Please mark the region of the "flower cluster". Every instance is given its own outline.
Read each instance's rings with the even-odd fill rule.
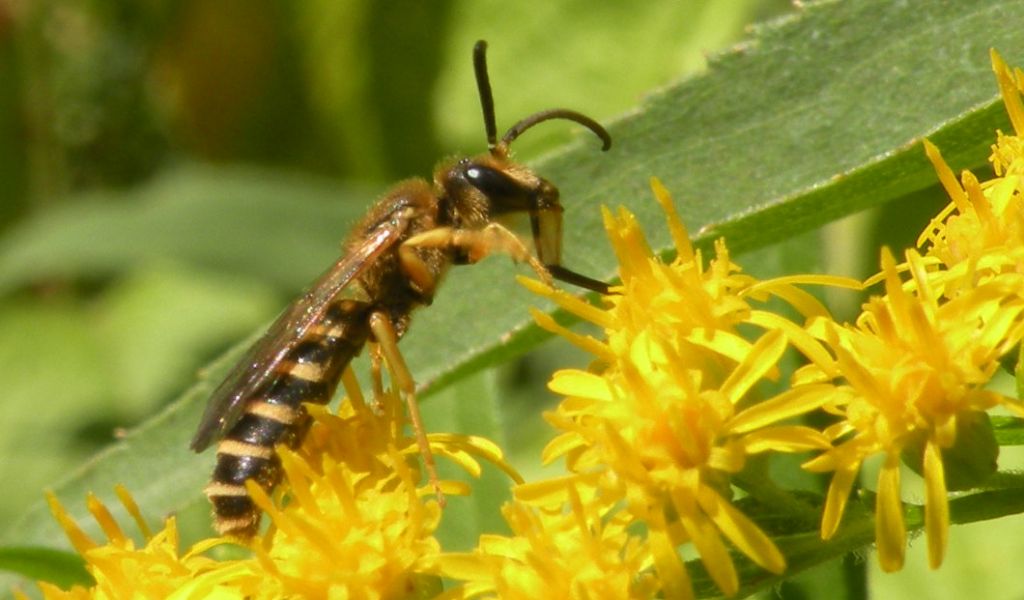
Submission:
[[[925,526],[930,566],[941,565],[948,538],[948,491],[975,486],[995,470],[996,448],[985,411],[999,405],[1019,415],[1024,409],[1018,401],[986,388],[1004,357],[1024,339],[1024,250],[1021,235],[1024,216],[1019,175],[1024,161],[1020,137],[1000,134],[991,158],[998,177],[982,184],[968,171],[958,181],[933,144],[925,142],[926,151],[952,201],[920,236],[918,249],[908,249],[901,264],[885,249],[882,254],[882,271],[870,281],[884,284],[884,293],[871,299],[853,326],[819,320],[809,329],[829,347],[832,360],[814,361],[800,374],[807,382],[832,381],[835,397],[827,408],[840,419],[824,432],[836,445],[804,466],[813,471],[834,472],[821,525],[822,536],[829,539],[836,531],[851,489],[863,461],[874,454],[885,457],[877,479],[876,536],[881,568],[890,572],[902,567],[906,535],[900,492],[900,459],[925,476]],[[993,52],[993,63],[1007,109],[1019,134],[1024,128],[1024,110],[1021,106],[1019,73],[1014,75]],[[945,464],[959,465],[951,472]],[[967,447],[958,443],[970,438]]]
[[[182,598],[203,598],[216,597],[241,599],[252,595],[259,589],[259,578],[252,563],[247,561],[217,561],[203,554],[226,540],[212,539],[198,543],[182,555],[178,550],[178,533],[174,516],[167,519],[162,530],[153,535],[133,499],[122,486],[115,490],[124,507],[133,518],[146,541],[142,547],[137,547],[131,536],[125,533],[106,507],[91,494],[87,500],[88,509],[106,536],[106,543],[99,543],[90,538],[74,521],[51,493],[48,498],[52,512],[66,533],[76,551],[84,558],[95,583],[91,588],[76,586],[67,591],[45,582],[38,583],[46,599],[118,598],[132,595],[143,598],[167,598],[174,594]]]
[[[785,560],[768,535],[729,502],[729,476],[742,472],[751,456],[769,451],[789,452],[828,448],[828,439],[812,428],[780,422],[822,406],[825,397],[809,389],[757,404],[759,383],[779,377],[778,362],[789,345],[786,331],[797,332],[797,324],[751,305],[754,298],[781,297],[810,317],[824,310],[817,301],[794,286],[795,280],[759,281],[743,273],[730,258],[724,242],[716,244],[716,256],[705,269],[701,253],[694,249],[665,189],[654,180],[655,195],[664,210],[678,254],[669,265],[653,255],[632,214],[622,210],[616,215],[605,210],[605,226],[619,261],[622,282],[605,300],[607,308],[602,310],[568,294],[525,280],[527,287],[604,329],[604,341],[578,335],[558,325],[546,314],[534,312],[539,323],[595,355],[597,362],[590,371],[568,370],[555,373],[549,387],[567,398],[546,418],[561,432],[544,451],[547,462],[563,456],[577,488],[602,499],[616,519],[644,525],[648,532],[644,545],[666,596],[689,597],[691,585],[677,548],[692,542],[714,582],[728,595],[739,591],[739,579],[725,539],[762,568],[777,574],[785,571]],[[566,501],[564,492],[533,501],[550,512]],[[754,326],[763,332],[752,341],[739,332],[742,326]],[[807,277],[805,283],[828,281],[858,287],[858,282]]]
[[[720,239],[708,268],[692,245],[663,188],[654,181],[655,195],[666,213],[677,254],[670,265],[654,256],[630,213],[605,214],[606,228],[619,261],[622,284],[599,307],[532,281],[526,286],[603,330],[603,340],[568,331],[543,312],[535,320],[596,357],[589,369],[556,372],[549,387],[565,399],[547,418],[560,434],[546,447],[545,460],[563,458],[570,474],[554,481],[518,486],[512,512],[522,522],[523,498],[533,507],[531,535],[512,528],[531,541],[543,530],[544,552],[509,541],[481,540],[475,565],[492,565],[488,580],[477,571],[467,595],[501,590],[503,597],[526,597],[540,580],[582,598],[594,591],[586,569],[572,567],[580,551],[579,532],[602,532],[609,523],[641,525],[646,535],[604,538],[603,551],[647,564],[618,597],[647,597],[650,593],[682,598],[694,595],[679,549],[689,543],[715,583],[726,595],[736,593],[740,584],[726,541],[756,564],[776,574],[785,570],[785,560],[769,536],[729,500],[735,488],[761,500],[791,502],[794,498],[766,489],[746,467],[755,455],[767,452],[817,452],[803,465],[810,472],[833,473],[820,518],[820,537],[830,539],[837,531],[863,463],[877,455],[882,464],[876,483],[875,534],[880,564],[887,572],[901,568],[906,542],[900,463],[922,474],[925,484],[925,526],[931,567],[941,565],[949,533],[948,492],[976,487],[994,471],[997,448],[986,411],[997,406],[1024,415],[1021,403],[987,388],[1004,357],[1024,339],[1024,212],[1020,180],[1024,146],[1019,137],[1000,134],[991,156],[998,178],[982,184],[968,172],[959,184],[932,144],[925,148],[953,202],[929,225],[917,249],[906,250],[902,263],[883,249],[880,272],[861,284],[836,278],[805,276],[759,281],[740,272]],[[821,304],[794,283],[871,289],[874,293],[853,324],[838,323]],[[1023,74],[1011,71],[992,55],[1001,90],[1018,135],[1024,129]],[[787,390],[762,400],[760,384],[777,376],[779,360],[787,349],[797,350],[808,364],[794,372]],[[770,295],[788,302],[803,318],[798,323],[762,308]],[[820,431],[793,423],[793,418],[821,408],[832,422]],[[515,561],[515,575],[493,567],[495,555]],[[577,527],[558,527],[571,519]]]
[[[273,526],[253,542],[251,558],[217,562],[202,554],[225,540],[207,540],[179,554],[173,517],[152,536],[126,493],[118,492],[148,541],[138,549],[97,501],[89,499],[90,510],[109,539],[105,545],[91,541],[53,500],[55,514],[96,580],[94,588],[66,591],[41,583],[47,598],[113,596],[126,589],[151,597],[357,597],[535,598],[540,597],[693,598],[696,563],[720,592],[730,596],[745,588],[740,569],[760,569],[765,582],[784,573],[788,563],[777,542],[783,532],[766,524],[781,515],[829,540],[838,533],[865,464],[876,460],[881,466],[873,486],[875,540],[882,569],[900,569],[908,537],[900,473],[904,465],[924,477],[924,531],[932,568],[941,565],[948,542],[951,492],[978,488],[994,471],[998,449],[987,411],[997,406],[1024,417],[1024,404],[987,387],[1002,362],[1024,339],[1024,75],[1011,70],[993,53],[993,64],[1016,135],[999,135],[990,158],[997,177],[983,183],[967,171],[958,180],[932,144],[925,149],[952,201],[924,231],[917,246],[899,255],[883,249],[878,273],[863,282],[817,274],[761,280],[743,273],[720,239],[708,263],[691,242],[666,190],[655,179],[654,194],[666,215],[677,256],[667,263],[653,253],[632,213],[604,211],[605,226],[618,260],[621,283],[597,305],[529,279],[523,285],[603,331],[600,337],[579,334],[535,310],[536,321],[595,357],[589,368],[556,371],[548,386],[564,399],[545,417],[558,433],[543,450],[545,462],[564,461],[564,474],[523,484],[492,443],[471,436],[431,435],[431,450],[477,473],[476,455],[501,467],[518,483],[503,513],[511,533],[483,535],[472,552],[445,552],[434,535],[443,514],[413,467],[418,444],[403,434],[404,417],[393,395],[378,412],[367,409],[352,382],[340,415],[312,406],[313,427],[299,450],[278,449],[286,483],[273,499],[253,485],[250,492]],[[767,474],[770,455],[801,453],[805,471],[831,475],[827,491],[818,501],[775,486]],[[870,297],[853,323],[839,323],[805,286],[869,289]],[[446,493],[467,493],[467,487],[443,481]],[[826,424],[813,428],[804,417],[813,411]],[[784,363],[804,362],[783,381]]]
[[[629,532],[629,520],[624,513],[614,511],[602,498],[592,495],[584,498],[585,489],[578,487],[578,481],[564,480],[557,483],[547,482],[541,495],[547,495],[556,486],[567,499],[567,510],[538,508],[519,498],[503,508],[504,516],[512,532],[512,536],[482,535],[475,553],[446,553],[439,561],[443,575],[464,583],[452,591],[453,596],[464,598],[483,596],[517,600],[529,600],[541,597],[564,598],[622,598],[653,597],[660,586],[653,573],[646,572],[651,558],[647,544],[638,536]],[[516,496],[520,498],[538,491],[528,484],[517,488]]]
[[[89,589],[77,587],[65,592],[50,584],[41,584],[45,598],[132,597],[162,598],[231,598],[336,597],[391,598],[427,594],[441,586],[436,575],[440,546],[434,534],[442,513],[431,486],[417,486],[419,476],[411,462],[418,458],[418,442],[404,433],[403,407],[395,394],[386,394],[375,412],[365,405],[356,385],[345,385],[351,396],[337,415],[318,405],[306,407],[314,421],[300,449],[277,448],[285,482],[272,499],[252,481],[248,488],[258,506],[269,516],[272,526],[250,542],[251,558],[219,562],[203,554],[214,546],[238,542],[228,538],[205,539],[179,555],[174,517],[166,520],[164,530],[152,536],[127,492],[119,491],[122,501],[136,520],[147,544],[138,550],[100,503],[91,497],[88,506],[110,541],[103,546],[89,540],[55,499],[51,500],[52,509],[97,584]],[[448,434],[427,436],[433,454],[452,460],[474,475],[480,472],[479,456],[520,479],[491,442],[470,436]],[[445,480],[439,483],[446,494],[467,494],[464,484]]]

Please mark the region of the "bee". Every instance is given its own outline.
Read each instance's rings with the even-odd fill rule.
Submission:
[[[528,264],[545,283],[555,279],[606,295],[609,286],[560,265],[562,210],[557,187],[509,158],[509,145],[524,132],[543,121],[562,119],[580,123],[601,139],[603,151],[611,146],[611,135],[594,120],[570,109],[552,109],[536,113],[517,122],[498,140],[493,100],[486,63],[486,42],[480,41],[474,46],[473,61],[489,149],[479,156],[444,161],[435,170],[432,182],[414,178],[397,184],[373,206],[349,236],[343,256],[282,313],[213,392],[190,447],[199,453],[218,440],[216,466],[205,492],[213,506],[216,528],[220,534],[246,538],[256,534],[261,513],[247,493],[244,481],[251,479],[269,492],[278,482],[281,469],[273,448],[281,442],[296,447],[310,424],[303,403],[327,404],[332,397],[346,367],[368,342],[376,393],[380,388],[380,364],[385,360],[406,403],[422,457],[441,499],[436,472],[415,399],[415,385],[396,344],[409,327],[412,310],[431,303],[438,285],[450,266],[475,263],[490,254],[503,253]],[[498,219],[516,213],[528,214],[536,255]]]

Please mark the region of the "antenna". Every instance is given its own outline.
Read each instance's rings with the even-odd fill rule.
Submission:
[[[594,120],[578,112],[566,109],[549,109],[529,116],[521,120],[510,128],[502,138],[502,144],[509,144],[527,130],[535,125],[548,120],[557,119],[564,119],[576,122],[585,126],[603,141],[602,150],[606,151],[611,147],[612,141],[610,134],[599,124]]]
[[[596,121],[578,112],[567,109],[549,109],[529,116],[521,120],[510,128],[501,139],[501,146],[505,147],[533,126],[545,121],[555,119],[563,119],[573,121],[586,127],[603,141],[602,150],[606,151],[611,147],[612,141],[610,134]],[[493,153],[498,146],[494,101],[487,68],[486,59],[487,42],[479,39],[474,46],[473,55],[474,68],[485,125],[489,150]]]
[[[474,68],[485,125],[489,150],[493,150],[497,144],[497,133],[493,98],[487,69],[486,56],[487,42],[479,39],[474,46],[473,55]]]

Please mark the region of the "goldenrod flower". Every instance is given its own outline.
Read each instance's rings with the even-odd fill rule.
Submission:
[[[655,180],[654,193],[665,211],[678,255],[671,264],[662,263],[650,250],[633,216],[623,209],[615,216],[605,210],[605,225],[620,264],[621,285],[605,301],[610,306],[603,310],[562,292],[526,280],[527,287],[605,329],[606,342],[567,331],[541,312],[535,312],[536,321],[598,357],[593,371],[567,370],[555,373],[549,387],[567,398],[546,418],[563,433],[548,445],[544,457],[547,462],[564,455],[569,469],[593,482],[603,495],[624,500],[632,519],[645,523],[653,563],[667,594],[677,598],[693,595],[676,547],[692,541],[713,580],[727,595],[737,592],[739,585],[737,574],[722,537],[762,567],[778,574],[786,568],[784,558],[766,534],[729,502],[729,476],[742,470],[749,455],[769,450],[788,452],[828,447],[823,435],[806,427],[776,423],[821,406],[829,398],[811,386],[744,409],[756,396],[754,389],[761,379],[777,377],[776,363],[791,343],[808,354],[825,354],[821,346],[794,323],[751,306],[750,299],[774,295],[785,299],[807,315],[827,313],[815,299],[792,285],[797,279],[761,282],[740,272],[721,240],[715,245],[716,255],[706,270],[700,253],[694,250],[664,188]],[[740,324],[753,324],[767,331],[753,343],[736,332]],[[806,277],[801,281],[859,286],[845,279]]]
[[[433,535],[443,515],[430,485],[418,487],[413,462],[419,459],[417,441],[404,433],[405,420],[401,402],[395,394],[385,394],[375,412],[369,409],[346,373],[348,400],[337,415],[320,406],[307,406],[314,423],[298,451],[278,447],[284,478],[281,493],[286,499],[274,502],[254,483],[248,486],[258,506],[267,513],[273,525],[267,533],[253,542],[254,551],[268,578],[261,597],[337,597],[388,598],[417,597],[440,587],[440,580],[434,575],[441,546]],[[474,456],[486,459],[520,479],[491,442],[472,436],[433,433],[427,436],[433,453],[451,459],[473,474],[479,474],[480,466]],[[439,482],[447,494],[467,494],[469,489],[456,482]]]
[[[887,572],[901,568],[906,538],[900,494],[900,458],[905,451],[920,453],[927,491],[925,501],[930,564],[936,568],[942,561],[948,529],[947,487],[941,452],[954,446],[958,430],[975,418],[974,413],[1000,405],[1017,406],[1011,399],[984,388],[999,365],[998,359],[1024,337],[1024,323],[1018,318],[1024,307],[1024,296],[1011,303],[1001,303],[999,287],[994,281],[961,293],[956,299],[940,303],[931,288],[919,254],[908,250],[906,267],[913,276],[914,286],[905,286],[891,252],[884,251],[882,261],[886,295],[872,298],[854,327],[821,320],[812,327],[834,352],[836,361],[823,367],[838,370],[843,383],[837,383],[831,410],[843,419],[824,432],[838,443],[834,448],[804,466],[814,472],[834,471],[821,526],[823,539],[834,535],[859,468],[866,457],[881,453],[886,457],[877,481],[876,537],[881,565]]]
[[[108,544],[95,543],[78,528],[55,499],[50,500],[55,514],[98,583],[91,589],[78,587],[66,593],[47,583],[40,584],[48,598],[132,597],[147,598],[244,598],[331,597],[388,598],[415,597],[441,587],[436,573],[440,546],[433,534],[442,515],[431,486],[417,486],[418,475],[412,463],[418,458],[418,443],[403,432],[404,416],[398,398],[387,393],[375,412],[366,406],[347,373],[345,382],[353,401],[344,404],[340,415],[319,406],[306,406],[314,422],[299,449],[277,448],[285,478],[273,500],[258,486],[249,481],[248,488],[258,506],[269,515],[272,526],[252,541],[253,558],[222,562],[201,555],[205,550],[230,541],[222,537],[201,541],[180,557],[177,552],[177,534],[172,516],[158,535],[150,536],[134,504],[122,489],[118,493],[148,539],[145,548],[136,548],[101,504],[90,496],[88,506],[108,537]],[[434,434],[427,437],[434,454],[451,459],[474,475],[481,472],[477,457],[493,463],[519,481],[519,476],[504,460],[499,449],[487,440],[466,435]],[[467,487],[455,482],[440,482],[446,494],[468,494]]]
[[[332,414],[323,407],[308,406],[315,422],[300,450],[277,449],[283,468],[285,502],[273,502],[257,485],[248,485],[257,505],[269,515],[272,525],[270,531],[254,543],[255,554],[275,586],[265,588],[264,596],[395,598],[409,597],[440,586],[433,574],[440,547],[434,535],[442,514],[431,487],[417,488],[414,470],[407,462],[407,454],[416,459],[417,443],[402,432],[401,405],[389,394],[382,406],[383,414],[372,413],[358,400],[345,406],[341,415]],[[475,472],[479,467],[469,453],[491,455],[500,463],[500,453],[486,442],[465,436],[435,436],[431,446],[437,454],[454,457]],[[446,493],[467,493],[463,487],[452,482],[442,482]]]
[[[982,183],[969,171],[964,171],[959,183],[935,146],[925,141],[926,151],[952,201],[933,221],[918,240],[918,246],[926,251],[925,256],[939,260],[946,273],[930,275],[946,296],[953,297],[961,286],[970,286],[976,282],[985,282],[989,277],[1020,271],[1024,258],[1024,205],[1020,191],[1020,179],[1024,172],[1024,143],[1019,136],[1024,130],[1024,104],[1021,99],[1021,86],[1024,79],[1019,69],[1014,73],[993,50],[992,61],[1004,102],[1017,135],[1006,135],[999,131],[990,159],[997,177]]]
[[[974,473],[948,472],[943,457],[954,451],[991,458],[978,475],[987,475],[994,467],[994,443],[959,449],[955,446],[966,431],[991,431],[983,412],[998,405],[1022,413],[1021,403],[985,388],[999,366],[999,359],[1017,347],[1024,335],[1024,252],[1020,182],[1022,147],[1019,138],[1001,135],[991,157],[999,177],[983,184],[966,171],[960,185],[933,145],[926,142],[926,149],[952,201],[918,240],[925,253],[909,249],[900,265],[888,250],[882,251],[882,271],[868,282],[884,282],[884,294],[871,299],[854,326],[842,326],[821,318],[809,330],[828,345],[836,360],[817,361],[801,373],[809,381],[838,380],[829,409],[842,419],[824,432],[837,443],[833,449],[805,464],[808,470],[833,473],[821,526],[823,539],[835,534],[858,471],[866,458],[880,453],[885,457],[877,480],[876,535],[880,564],[885,571],[899,570],[903,563],[906,535],[900,492],[900,457],[922,472],[925,482],[925,527],[930,565],[936,569],[943,560],[948,534],[948,489],[960,488],[949,479],[970,479]],[[1017,77],[993,53],[993,61],[1008,109],[1018,132],[1024,123]]]
[[[101,545],[84,533],[66,511],[53,494],[47,494],[50,508],[76,550],[86,560],[86,567],[96,584],[88,589],[78,585],[67,591],[41,581],[39,585],[46,599],[122,598],[127,597],[154,599],[163,598],[198,599],[213,598],[244,598],[252,596],[258,590],[260,578],[253,563],[244,560],[219,562],[203,555],[208,549],[227,541],[219,538],[200,542],[181,555],[178,550],[178,535],[174,517],[167,518],[162,530],[152,535],[134,501],[125,489],[119,486],[116,491],[122,503],[135,521],[146,543],[141,549],[120,527],[106,507],[91,493],[87,499],[88,509],[107,537],[107,542]]]
[[[476,552],[446,554],[440,559],[441,571],[446,577],[466,582],[449,594],[462,599],[483,596],[514,600],[535,600],[539,598],[653,598],[661,586],[650,570],[651,560],[648,546],[639,536],[628,533],[629,516],[596,496],[581,498],[579,490],[571,483],[562,481],[567,509],[535,507],[523,501],[510,502],[503,509],[504,516],[512,531],[512,536],[482,535]],[[530,496],[528,485],[517,487],[516,495]]]

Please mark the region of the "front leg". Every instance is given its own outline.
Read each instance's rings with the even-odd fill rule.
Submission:
[[[449,227],[439,227],[414,236],[405,241],[398,249],[403,271],[419,286],[419,281],[407,269],[407,261],[412,270],[420,269],[428,275],[427,267],[414,251],[415,248],[455,249],[465,255],[470,263],[474,263],[491,254],[500,252],[508,255],[517,262],[526,262],[544,283],[553,287],[553,279],[547,268],[532,254],[519,237],[499,223],[490,223],[482,229],[456,229]],[[416,260],[406,260],[406,254]]]

